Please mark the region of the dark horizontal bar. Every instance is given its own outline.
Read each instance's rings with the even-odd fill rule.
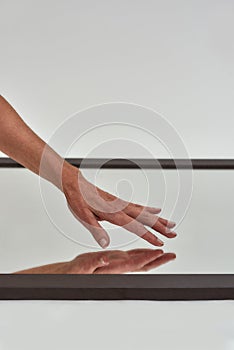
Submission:
[[[140,168],[147,169],[191,169],[191,164],[193,169],[202,170],[234,170],[234,159],[133,159],[124,159],[120,158],[114,159],[109,160],[109,158],[91,158],[87,159],[79,158],[65,158],[69,163],[77,167],[87,168],[91,168],[116,169],[136,169]],[[2,157],[0,160],[0,168],[23,168],[23,166],[11,159]]]
[[[183,274],[149,275],[0,275],[0,300],[88,300],[215,300],[234,299],[234,274],[223,275],[211,274],[191,275]]]

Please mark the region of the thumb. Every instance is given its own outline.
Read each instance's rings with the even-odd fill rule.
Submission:
[[[106,254],[101,254],[97,253],[96,255],[95,253],[95,257],[92,260],[90,268],[92,270],[89,272],[93,273],[97,268],[104,267],[108,266],[110,262],[109,261],[108,256],[104,255]]]
[[[104,249],[109,245],[110,241],[110,239],[107,233],[99,223],[96,218],[94,214],[90,211],[88,213],[88,217],[87,215],[87,211],[86,213],[82,212],[82,213],[85,218],[85,219],[81,217],[76,214],[71,207],[67,201],[68,208],[77,220],[83,224],[90,232],[98,244]]]
[[[82,222],[84,226],[88,229],[98,244],[104,249],[109,245],[110,241],[110,239],[106,231],[105,230],[99,223],[95,217],[93,213],[90,213],[88,220],[88,222]]]

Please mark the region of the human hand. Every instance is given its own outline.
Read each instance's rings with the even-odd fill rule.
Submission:
[[[106,248],[110,244],[110,239],[107,233],[98,222],[104,220],[119,226],[123,226],[124,228],[142,238],[155,246],[162,246],[163,242],[144,226],[149,226],[164,236],[171,238],[176,237],[176,233],[171,230],[176,224],[156,215],[161,211],[161,209],[139,205],[140,204],[130,203],[100,189],[85,179],[80,170],[70,165],[64,167],[62,177],[63,191],[67,201],[68,206],[73,215],[89,230],[95,239],[102,248]]]
[[[93,271],[88,273],[99,274],[119,274],[131,272],[145,272],[158,267],[176,258],[176,255],[173,253],[164,253],[163,250],[143,249],[132,249],[134,250],[125,251],[117,250],[101,252],[83,254],[79,256],[72,261],[71,269],[72,273],[76,273],[76,269],[83,260],[83,266],[84,270]],[[97,261],[104,262],[102,266],[96,266],[91,261]]]
[[[46,265],[33,268],[17,272],[15,274],[121,274],[131,272],[143,272],[148,271],[168,262],[175,259],[177,256],[173,253],[164,253],[163,250],[143,249],[135,249],[127,251],[114,250],[86,253],[79,255],[70,261]]]
[[[69,207],[74,215],[92,234],[101,247],[106,248],[109,244],[110,240],[108,234],[97,221],[105,220],[116,225],[123,227],[133,233],[152,244],[156,246],[162,246],[163,242],[147,229],[145,225],[150,227],[161,234],[169,238],[173,238],[177,235],[171,231],[175,224],[155,215],[160,213],[160,209],[148,207],[132,203],[129,203],[106,192],[100,189],[89,182],[82,176],[81,171],[69,164],[31,130],[8,102],[0,95],[0,150],[7,154],[25,167],[49,181],[64,192]],[[61,167],[62,169],[62,179],[61,176]]]

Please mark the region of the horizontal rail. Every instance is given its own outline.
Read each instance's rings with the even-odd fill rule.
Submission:
[[[234,275],[201,274],[201,275],[174,274],[158,275],[151,274],[145,275],[127,275],[0,275],[0,299],[3,300],[98,300],[215,300],[234,299]]]
[[[65,158],[69,163],[77,167],[87,168],[91,168],[116,169],[140,169],[138,168],[147,169],[191,169],[191,168],[199,170],[234,170],[234,159],[145,159],[141,158],[137,159],[126,159],[118,158],[114,159],[104,158],[89,158],[85,159],[81,158]],[[24,168],[23,166],[10,158],[6,158],[2,157],[0,160],[0,168]]]

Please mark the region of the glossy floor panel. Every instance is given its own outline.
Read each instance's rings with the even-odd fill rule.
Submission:
[[[1,169],[0,176],[0,191],[1,195],[0,208],[1,231],[0,262],[2,272],[10,272],[24,268],[57,261],[67,260],[82,252],[100,250],[89,233],[89,232],[74,219],[67,208],[63,195],[49,184],[43,185],[42,190],[48,213],[47,214],[41,196],[38,177],[22,169]],[[192,173],[194,177],[192,199],[185,216],[176,229],[178,236],[171,240],[165,238],[164,250],[174,252],[178,255],[176,260],[155,270],[149,272],[154,273],[234,273],[234,262],[233,253],[234,235],[232,224],[234,201],[234,171],[197,170]],[[171,170],[163,171],[145,170],[144,174],[139,170],[103,170],[96,181],[99,186],[114,193],[118,193],[122,197],[140,203],[147,203],[147,190],[150,194],[148,204],[156,206],[163,206],[162,215],[166,217],[170,216],[178,193],[178,178],[176,172]],[[109,249],[131,249],[139,247],[151,247],[148,243],[136,237],[122,228],[117,228],[110,224],[103,223],[111,237],[111,244]],[[178,211],[174,219],[180,221],[182,212]],[[73,240],[69,239],[62,234],[60,230]],[[91,177],[91,173],[86,175]],[[157,235],[162,239],[162,235]]]

